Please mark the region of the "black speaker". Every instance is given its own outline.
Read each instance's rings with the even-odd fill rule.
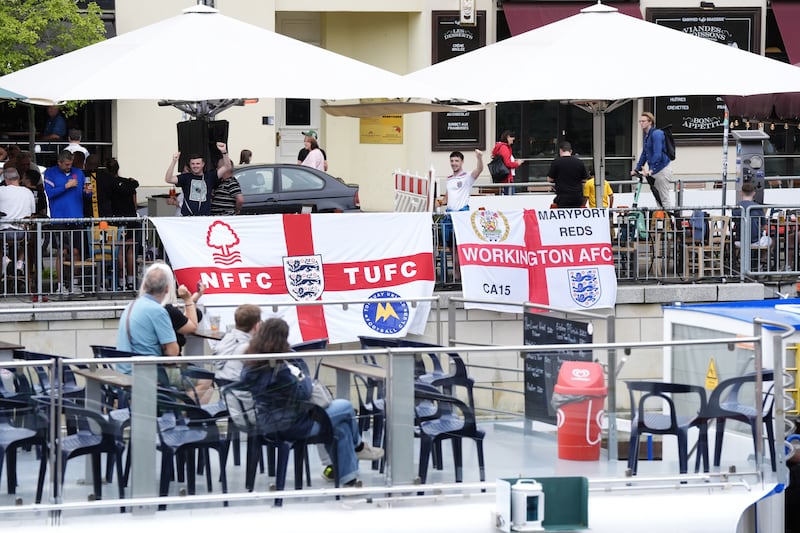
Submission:
[[[219,121],[194,120],[177,123],[178,143],[178,149],[181,154],[176,171],[179,174],[184,172],[184,168],[188,165],[189,156],[193,154],[201,155],[205,162],[205,171],[216,169],[217,163],[222,156],[216,146],[217,141],[227,143],[229,125],[228,121],[223,120]]]

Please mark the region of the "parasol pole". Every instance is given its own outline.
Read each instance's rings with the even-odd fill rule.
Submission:
[[[727,199],[727,177],[728,155],[729,122],[729,110],[726,104],[724,106],[723,131],[723,146],[722,169],[722,215],[725,215]]]

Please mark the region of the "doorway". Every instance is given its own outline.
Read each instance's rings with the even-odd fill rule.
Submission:
[[[303,147],[303,131],[313,130],[320,134],[320,100],[286,98],[276,99],[275,104],[276,148],[275,159],[277,163],[296,163],[298,153]],[[321,46],[321,13],[307,12],[277,12],[276,17],[276,32],[315,46]]]

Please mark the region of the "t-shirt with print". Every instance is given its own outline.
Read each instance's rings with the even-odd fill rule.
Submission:
[[[211,197],[212,191],[216,188],[220,181],[217,174],[217,170],[209,170],[201,176],[196,176],[190,173],[181,174],[177,176],[178,184],[184,195],[184,200],[181,210],[182,216],[207,216],[211,214]]]

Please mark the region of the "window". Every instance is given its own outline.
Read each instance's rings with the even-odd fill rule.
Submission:
[[[307,126],[311,124],[311,99],[285,99],[286,126]]]
[[[591,114],[575,106],[551,101],[504,102],[497,105],[497,127],[495,143],[504,129],[516,131],[518,135],[512,148],[515,157],[529,160],[517,170],[515,178],[517,182],[544,181],[553,158],[558,154],[558,144],[565,139],[571,143],[575,154],[584,161],[588,170],[592,168],[593,148],[592,141],[593,127]],[[627,179],[631,168],[633,139],[632,124],[633,104],[629,102],[606,115],[606,141],[604,146],[606,158],[606,173],[609,180]]]
[[[320,190],[325,187],[325,183],[324,179],[308,171],[302,169],[288,168],[284,168],[281,172],[281,192],[295,192],[313,190]]]
[[[272,193],[273,188],[274,169],[270,168],[258,168],[260,169],[248,170],[234,175],[239,182],[243,195],[264,194]]]

